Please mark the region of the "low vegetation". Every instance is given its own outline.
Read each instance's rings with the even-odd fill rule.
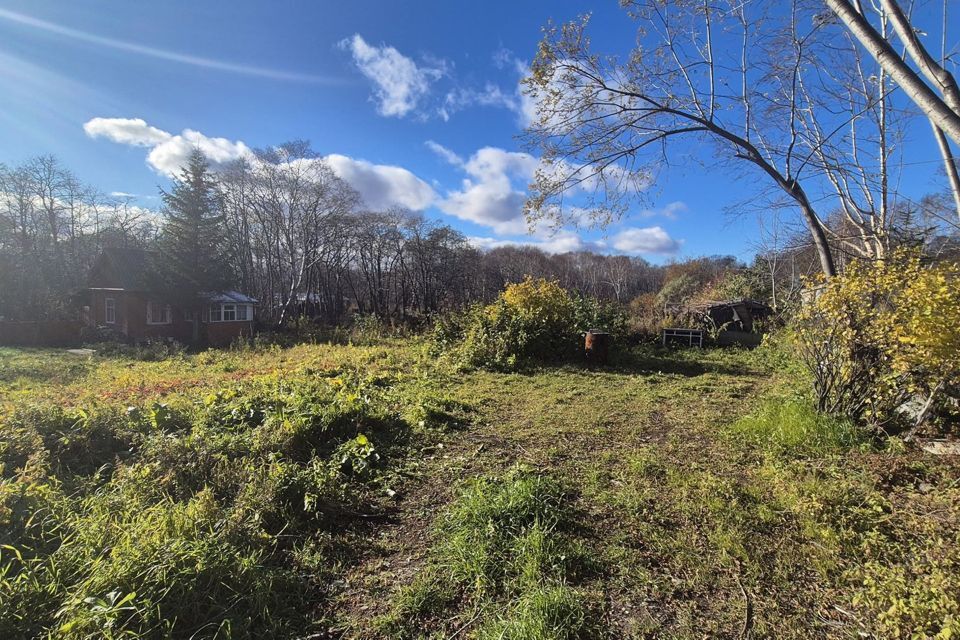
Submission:
[[[446,353],[461,365],[507,370],[534,363],[570,361],[581,354],[584,334],[591,329],[624,334],[626,318],[620,309],[589,297],[573,295],[556,282],[529,278],[522,282],[508,285],[495,301],[488,305],[475,305],[462,314],[443,317],[439,320],[434,331],[434,349],[438,354]]]
[[[891,433],[928,424],[942,429],[960,419],[955,403],[948,399],[956,395],[960,369],[960,264],[948,262],[924,264],[919,254],[902,250],[882,262],[854,261],[843,274],[811,290],[812,301],[801,310],[795,322],[798,350],[812,377],[818,410],[843,416]]]
[[[677,351],[624,346],[613,365],[588,369],[574,361],[545,365],[527,359],[520,373],[435,358],[420,339],[369,338],[367,346],[321,344],[172,354],[148,361],[130,353],[84,356],[52,351],[3,351],[0,372],[0,636],[21,638],[468,637],[476,638],[819,637],[951,638],[960,632],[960,473],[954,463],[817,412],[788,349]]]

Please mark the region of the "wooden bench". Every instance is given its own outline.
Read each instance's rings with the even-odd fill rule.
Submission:
[[[704,334],[703,330],[698,329],[676,328],[664,328],[662,334],[662,342],[665,347],[669,343],[679,343],[688,346],[696,346],[702,348]]]

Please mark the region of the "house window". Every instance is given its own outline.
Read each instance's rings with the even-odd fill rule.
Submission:
[[[225,303],[211,304],[209,310],[209,322],[221,322],[248,321],[253,319],[252,305],[247,304]]]
[[[194,312],[189,310],[185,310],[183,314],[184,321],[192,323],[194,320],[195,314]]]
[[[115,324],[116,320],[116,307],[114,298],[105,298],[105,322],[108,324]]]
[[[156,325],[169,324],[171,323],[171,309],[170,305],[148,301],[147,306],[147,323]]]

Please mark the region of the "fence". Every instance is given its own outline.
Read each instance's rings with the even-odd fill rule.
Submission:
[[[82,325],[80,321],[0,321],[0,345],[9,346],[31,346],[35,347],[48,346],[77,346],[80,342]]]

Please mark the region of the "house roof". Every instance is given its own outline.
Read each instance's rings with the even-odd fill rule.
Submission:
[[[160,256],[160,252],[136,248],[106,248],[93,266],[89,280],[89,288],[98,289],[114,289],[137,292],[149,292],[157,290]],[[201,296],[212,302],[257,303],[255,299],[237,291],[229,290],[222,292],[202,293]]]
[[[89,288],[109,288],[133,291],[149,291],[154,288],[152,283],[157,272],[156,266],[159,260],[159,252],[136,248],[106,248],[93,267],[89,280]]]
[[[200,294],[211,302],[228,303],[234,302],[237,303],[246,303],[250,304],[259,302],[256,299],[236,291],[224,291],[226,292],[212,293],[205,292]]]

